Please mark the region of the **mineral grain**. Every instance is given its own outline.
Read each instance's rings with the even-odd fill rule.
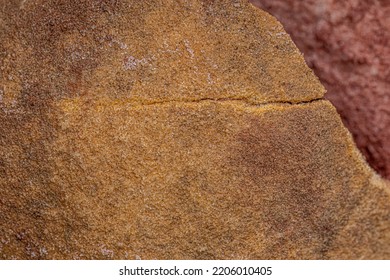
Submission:
[[[339,1],[335,0],[308,0],[304,1],[288,0],[250,0],[255,4],[276,16],[283,24],[299,48],[304,54],[307,62],[327,89],[326,97],[335,105],[342,118],[344,123],[351,132],[357,145],[371,166],[380,174],[390,180],[390,1],[356,0]]]
[[[390,187],[367,166],[332,105],[322,98],[324,90],[283,28],[274,18],[243,1],[211,0],[123,1],[68,0],[2,1],[0,12],[0,86],[0,258],[5,259],[320,259],[390,258]]]

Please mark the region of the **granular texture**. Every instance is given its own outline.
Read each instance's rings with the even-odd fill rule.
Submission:
[[[308,64],[318,76],[327,89],[327,97],[336,107],[348,129],[352,132],[357,145],[373,168],[384,177],[390,179],[390,12],[390,1],[356,0],[339,1],[333,0],[310,0],[306,1],[284,0],[249,0],[274,15],[281,21],[299,48],[304,54]]]
[[[181,1],[177,0],[157,1],[81,1],[37,0],[33,1],[1,1],[0,18],[1,99],[0,106],[0,258],[5,259],[380,259],[390,258],[390,193],[388,183],[380,179],[365,163],[333,106],[322,98],[324,90],[285,31],[273,17],[244,1]]]

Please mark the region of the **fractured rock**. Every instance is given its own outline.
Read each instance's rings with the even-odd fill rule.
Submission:
[[[0,49],[2,97],[0,105],[0,257],[6,259],[265,259],[390,258],[390,187],[366,165],[332,105],[322,98],[324,90],[285,31],[274,18],[243,1],[61,1],[38,1],[6,2],[1,13]]]
[[[306,61],[323,83],[327,90],[326,96],[336,107],[346,126],[351,132],[357,145],[369,163],[378,173],[390,180],[390,50],[390,1],[376,1],[354,0],[341,1],[329,0],[305,1],[283,0],[250,0],[250,1],[276,16],[283,24],[299,48],[305,55]]]

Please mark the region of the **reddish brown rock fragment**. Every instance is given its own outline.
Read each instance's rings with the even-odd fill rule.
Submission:
[[[306,61],[318,76],[327,89],[327,97],[336,107],[341,115],[346,126],[351,131],[358,146],[372,167],[383,176],[390,179],[390,58],[390,1],[375,1],[353,0],[345,1],[323,0],[316,1],[274,0],[249,0],[274,15],[281,21],[299,48],[304,53]]]
[[[3,88],[0,114],[0,258],[8,259],[265,259],[390,258],[390,200],[388,188],[365,163],[332,105],[322,99],[323,89],[282,27],[275,19],[244,1],[180,1],[42,1],[7,2],[1,10],[1,81]]]

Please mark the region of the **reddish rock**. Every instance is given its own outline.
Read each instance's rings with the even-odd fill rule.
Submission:
[[[328,90],[326,97],[336,106],[345,124],[352,133],[358,146],[374,169],[385,177],[390,178],[390,11],[390,1],[356,0],[339,1],[331,0],[304,1],[284,0],[250,0],[256,5],[276,16],[284,25],[286,29],[305,56],[306,61],[315,72]]]
[[[167,1],[38,0],[34,1],[6,1],[0,12],[0,137],[0,259],[363,259],[390,259],[390,187],[365,164],[332,104],[323,99],[324,89],[278,21],[245,1],[218,0]]]

